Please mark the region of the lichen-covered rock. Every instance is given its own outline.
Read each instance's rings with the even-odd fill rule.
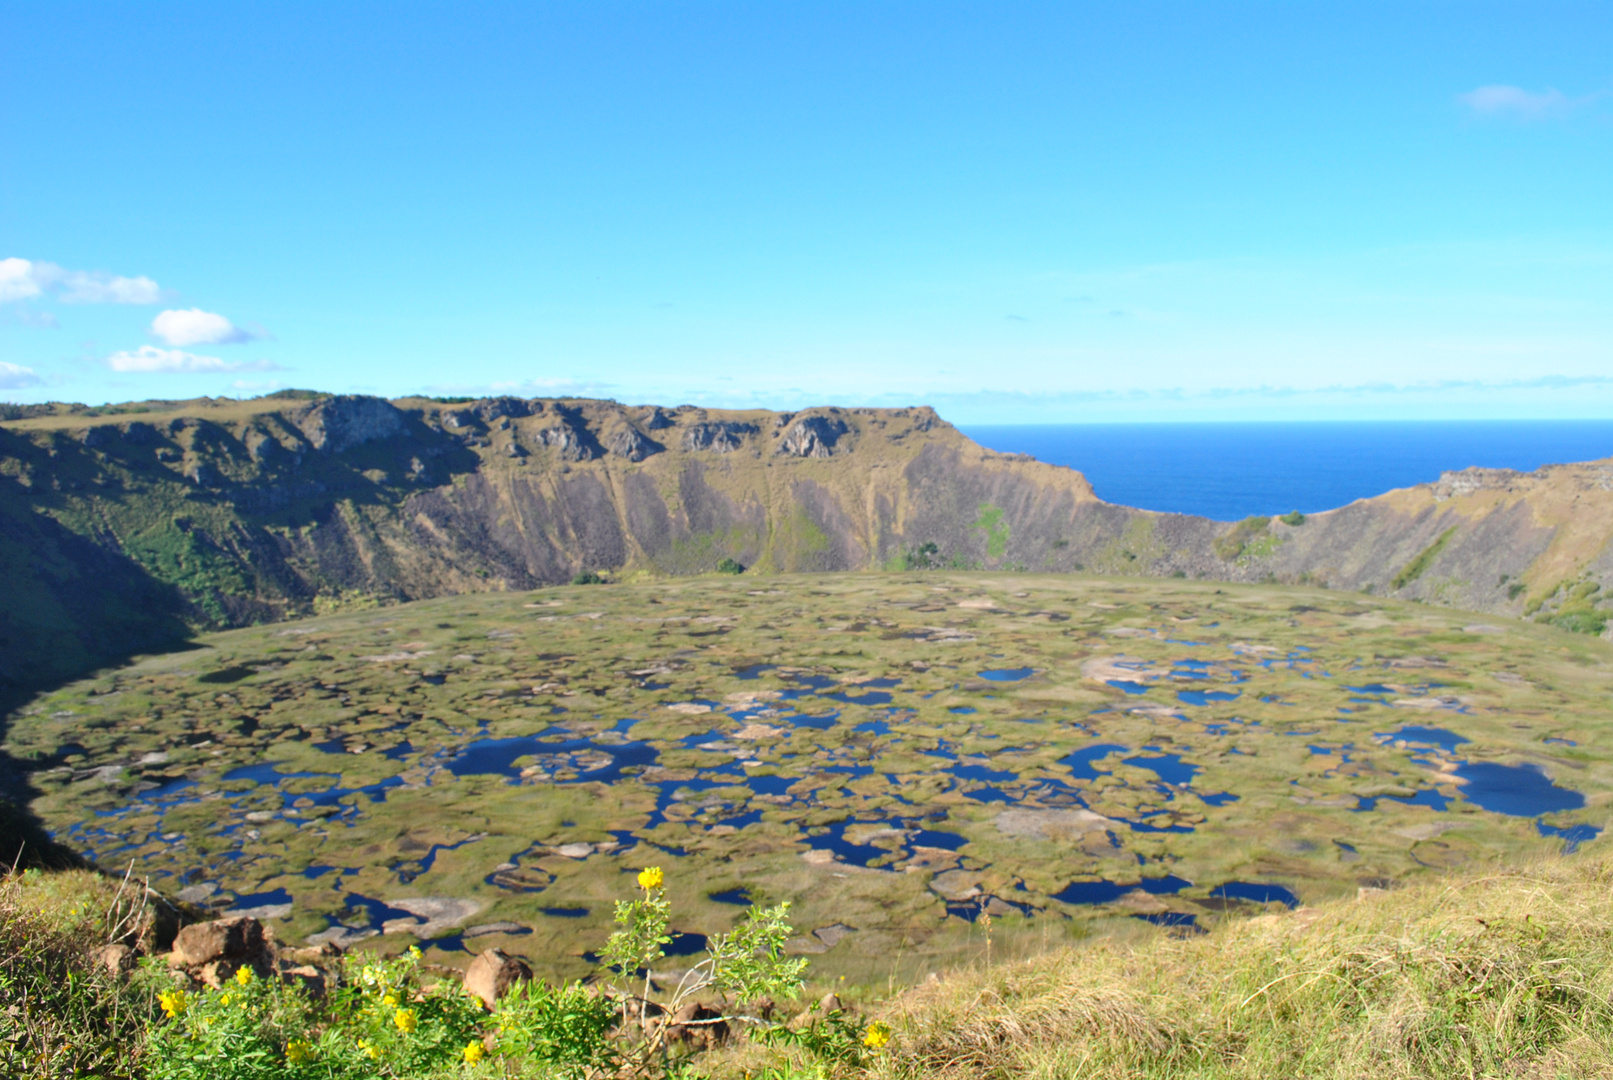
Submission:
[[[464,989],[480,998],[490,1010],[517,982],[532,980],[532,970],[522,958],[511,956],[496,948],[485,950],[471,963],[464,977]]]

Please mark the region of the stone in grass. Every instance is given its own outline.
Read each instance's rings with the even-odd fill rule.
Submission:
[[[481,999],[489,1009],[493,1009],[498,1001],[518,982],[531,980],[533,976],[530,966],[521,958],[511,956],[496,948],[486,950],[473,960],[464,977],[464,986],[467,991]]]
[[[184,967],[198,967],[220,961],[247,962],[260,960],[266,951],[262,925],[254,918],[237,916],[190,925],[180,930],[174,941],[173,959]]]

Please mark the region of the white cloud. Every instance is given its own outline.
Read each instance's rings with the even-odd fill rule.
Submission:
[[[204,344],[238,344],[266,337],[261,330],[241,328],[222,315],[193,308],[163,311],[155,317],[151,325],[151,333],[171,346],[186,346]]]
[[[0,260],[0,302],[11,302],[39,297],[48,294],[65,303],[153,304],[161,300],[162,291],[156,282],[148,277],[127,277],[96,271],[69,270],[52,263],[9,257]]]
[[[7,362],[0,361],[0,390],[14,390],[39,385],[42,381],[35,371],[29,368]]]
[[[33,273],[34,264],[27,260],[15,257],[0,259],[0,302],[13,302],[32,298],[40,295],[43,290]]]
[[[1495,84],[1482,86],[1458,96],[1458,100],[1475,113],[1486,116],[1508,116],[1521,119],[1535,120],[1563,114],[1578,106],[1594,101],[1597,95],[1572,100],[1558,90],[1548,89],[1542,92],[1533,92],[1512,85]]]
[[[202,356],[175,349],[165,349],[149,345],[133,350],[120,351],[110,356],[105,363],[114,371],[125,373],[204,373],[278,370],[278,366],[268,361],[244,362],[229,362],[216,357]]]

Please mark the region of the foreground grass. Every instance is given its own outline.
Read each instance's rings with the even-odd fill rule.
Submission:
[[[886,1012],[898,1036],[872,1073],[880,1078],[935,1077],[1568,1077],[1613,1075],[1613,858],[1586,855],[1478,877],[1452,877],[1277,915],[1228,921],[1207,935],[1161,938],[1139,945],[1097,943],[1005,967],[963,973],[916,989],[890,1003]]]
[[[836,1075],[885,1080],[915,1078],[1584,1077],[1613,1076],[1613,857],[1600,852],[1476,876],[1452,876],[1276,915],[1228,919],[1207,934],[1093,942],[1012,964],[958,971],[864,1008],[894,1029],[894,1038],[861,1069],[823,1059],[801,1044],[767,1047],[746,1040],[694,1060],[684,1076],[802,1078]],[[112,888],[91,874],[36,874],[0,879],[0,1074],[8,1076],[146,1076],[151,1064],[136,1055],[150,1025],[164,1022],[138,981],[123,983],[94,970]],[[479,1069],[452,1068],[441,1075],[502,1075],[508,1063],[490,1060]]]

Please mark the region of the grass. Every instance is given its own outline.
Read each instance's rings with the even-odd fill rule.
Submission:
[[[882,1014],[895,1023],[898,1038],[872,1073],[885,1080],[925,1077],[1235,1078],[1240,1077],[1605,1077],[1613,1068],[1613,907],[1608,903],[1613,867],[1607,858],[1562,859],[1480,876],[1427,880],[1398,891],[1330,902],[1290,914],[1231,920],[1207,935],[1157,938],[1144,944],[1102,943],[1060,951],[1010,966],[959,973],[902,995]]]
[[[983,944],[966,965],[862,1005],[856,1029],[873,1018],[892,1026],[894,1039],[859,1068],[850,1054],[824,1068],[809,1039],[768,1045],[744,1039],[690,1062],[684,1076],[863,1077],[867,1080],[1010,1080],[1040,1078],[1234,1080],[1238,1078],[1591,1077],[1613,1074],[1613,859],[1598,852],[1479,873],[1430,877],[1390,892],[1370,891],[1286,913],[1230,918],[1205,935],[1105,937],[995,966]],[[143,1077],[152,1063],[137,1052],[158,1020],[151,977],[121,981],[96,971],[95,955],[107,936],[117,883],[88,872],[0,875],[0,1076],[27,1078],[78,1076]],[[492,1059],[478,1074],[505,1075],[510,1063]],[[469,1075],[456,1065],[419,1076]]]
[[[117,1078],[138,1076],[138,1048],[155,1001],[145,986],[115,979],[97,963],[98,951],[112,938],[123,936],[118,926],[108,924],[108,913],[120,909],[116,884],[90,871],[43,872],[32,870],[0,874],[0,1075],[15,1079],[81,1076]]]

